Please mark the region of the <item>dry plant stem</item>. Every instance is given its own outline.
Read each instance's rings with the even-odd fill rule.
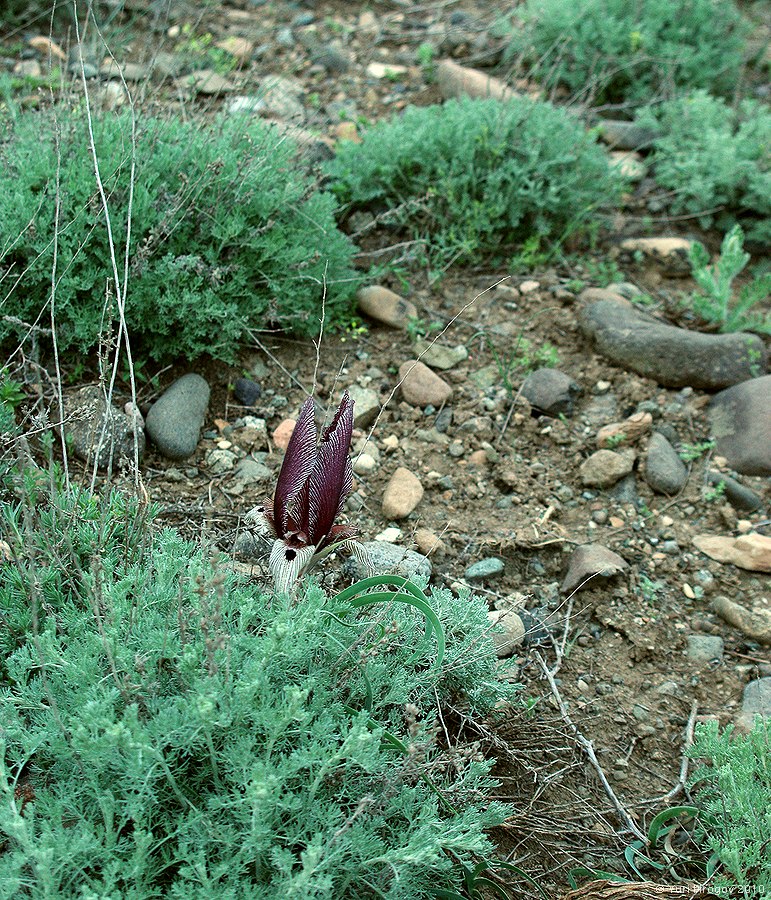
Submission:
[[[535,656],[548,682],[553,695],[557,703],[562,717],[565,723],[572,732],[576,740],[583,750],[592,766],[595,770],[606,793],[619,817],[633,835],[647,845],[647,838],[639,828],[621,803],[610,784],[597,758],[592,742],[585,737],[572,720],[553,676],[540,653],[536,652]]]
[[[662,803],[669,803],[685,790],[689,768],[689,758],[686,751],[693,745],[695,725],[699,705],[695,699],[691,705],[690,714],[684,732],[684,739],[680,771],[678,780],[672,789],[662,796],[641,801],[639,805],[658,805]]]
[[[120,276],[109,205],[103,183],[95,141],[89,89],[85,71],[80,28],[77,15],[77,0],[72,3],[76,37],[79,48],[79,59],[90,148],[95,178],[105,218],[110,254],[115,295],[119,318],[119,329],[109,386],[106,397],[108,408],[113,394],[117,377],[122,342],[125,342],[126,356],[128,364],[134,422],[133,430],[134,472],[135,486],[139,486],[139,449],[136,423],[137,393],[133,359],[125,316],[125,298],[128,287],[128,280],[134,188],[136,173],[136,117],[133,103],[125,81],[121,76],[131,112],[131,160],[127,206],[126,237],[123,281]],[[92,9],[89,3],[84,29],[88,27],[91,17]],[[95,487],[96,467],[92,479],[92,491]]]

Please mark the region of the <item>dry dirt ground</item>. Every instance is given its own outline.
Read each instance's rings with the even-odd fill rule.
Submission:
[[[503,267],[453,269],[432,285],[422,270],[383,282],[416,304],[423,324],[449,325],[442,342],[467,346],[469,358],[444,375],[453,387],[450,448],[425,437],[437,420],[393,395],[400,363],[415,356],[411,336],[376,324],[324,336],[318,351],[317,394],[323,403],[336,403],[344,386],[357,383],[376,389],[385,405],[370,439],[380,448],[379,468],[356,484],[361,507],[354,519],[368,540],[390,525],[379,510],[383,489],[397,465],[409,467],[427,490],[416,511],[399,524],[406,547],[419,526],[440,535],[445,549],[432,557],[435,583],[453,585],[471,563],[493,555],[505,561],[503,574],[478,585],[493,607],[515,600],[531,613],[530,634],[516,652],[526,709],[482,736],[458,715],[459,734],[482,742],[499,760],[501,795],[512,802],[516,814],[498,836],[500,851],[557,896],[575,865],[625,872],[622,850],[632,839],[559,707],[538,659],[556,672],[557,685],[571,720],[589,741],[622,807],[644,832],[653,815],[684,795],[666,796],[680,781],[686,727],[694,712],[731,722],[738,709],[744,684],[771,671],[767,651],[715,616],[709,598],[722,593],[750,607],[770,597],[767,578],[708,560],[691,545],[695,533],[730,533],[738,515],[723,499],[705,500],[704,479],[710,452],[692,462],[687,487],[675,498],[657,496],[636,476],[634,492],[586,491],[577,470],[594,448],[597,428],[633,413],[641,402],[651,401],[682,443],[697,444],[709,438],[704,392],[670,390],[608,364],[592,352],[577,328],[578,279],[590,286],[615,263],[614,240],[642,231],[645,197],[632,201],[608,243],[581,261],[511,274]],[[365,34],[358,26],[362,3],[174,4],[170,17],[159,5],[136,2],[113,22],[118,50],[129,60],[173,44],[168,29],[188,25],[198,34],[243,36],[267,49],[233,77],[244,86],[257,74],[291,74],[304,81],[311,127],[332,134],[334,110],[346,105],[371,120],[391,115],[406,103],[436,102],[436,88],[416,64],[416,47],[444,29],[442,52],[474,66],[495,58],[496,44],[485,29],[494,17],[493,3],[373,4],[379,29]],[[196,456],[180,466],[147,449],[142,476],[163,521],[231,553],[247,510],[264,497],[259,486],[234,495],[228,476],[212,476],[205,455],[222,440],[226,425],[245,413],[265,417],[270,431],[298,410],[315,377],[317,347],[270,333],[245,349],[238,368],[204,360],[148,374],[141,396],[146,403],[186,370],[201,372],[213,388],[207,422]],[[507,362],[522,335],[536,348],[550,342],[558,350],[558,366],[583,386],[572,416],[561,419],[534,416],[517,395],[523,373],[513,366],[507,391],[499,367]],[[571,551],[584,542],[600,543],[624,556],[630,568],[613,580],[597,579],[568,598],[559,589]],[[312,18],[320,44],[340,41],[353,60],[346,72],[332,72],[313,62],[295,27],[293,45],[281,46],[274,35],[303,16]],[[664,312],[689,281],[668,282],[658,271],[620,265],[615,279],[639,284]],[[726,641],[722,658],[711,663],[695,662],[685,653],[688,634],[719,634]],[[239,406],[232,393],[234,379],[253,372],[260,365],[263,394],[251,410]],[[183,104],[191,113],[216,108],[218,98],[175,97],[169,89],[151,85],[154,103]],[[400,82],[364,77],[366,63],[384,58],[411,66]],[[684,225],[658,220],[652,233],[683,233]],[[769,504],[769,486],[758,479],[745,479]],[[717,237],[696,232],[687,222],[687,232],[714,248]],[[516,290],[524,280],[539,283],[525,295]],[[266,463],[277,471],[281,454],[273,452]],[[383,441],[392,434],[399,442],[390,452]],[[653,878],[672,881],[672,874],[651,872]],[[6,35],[7,47],[24,35]],[[486,448],[485,461],[469,456]]]

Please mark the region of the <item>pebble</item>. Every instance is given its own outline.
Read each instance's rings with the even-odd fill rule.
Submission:
[[[545,367],[535,370],[526,377],[521,389],[521,393],[530,403],[534,409],[546,415],[556,417],[560,415],[570,416],[573,412],[575,398],[581,393],[581,386],[568,375],[557,369]]]
[[[361,453],[354,459],[353,466],[353,470],[355,474],[362,476],[370,475],[377,469],[377,461],[368,453]]]
[[[425,555],[433,555],[431,554],[443,555],[447,550],[446,545],[442,539],[429,529],[423,527],[416,529],[413,537],[415,544],[420,552]]]
[[[491,98],[501,100],[506,100],[516,95],[514,91],[504,82],[484,71],[462,66],[449,59],[443,59],[437,64],[435,75],[438,88],[443,98],[448,99],[455,97],[468,96],[474,98]]]
[[[420,480],[408,469],[404,467],[398,467],[386,486],[382,500],[382,511],[385,518],[389,520],[401,519],[406,517],[416,508],[423,496],[424,490]]]
[[[583,463],[579,470],[582,482],[586,486],[602,488],[608,488],[633,471],[635,457],[633,453],[626,451],[621,453],[604,449],[593,452]]]
[[[651,430],[653,418],[649,412],[637,412],[622,422],[612,423],[604,426],[597,431],[596,442],[599,449],[613,449],[614,447],[627,446],[634,443]]]
[[[724,491],[725,497],[735,509],[743,511],[756,511],[764,504],[762,498],[752,490],[731,477],[720,472],[710,470],[706,477],[708,483],[716,486],[725,484]]]
[[[691,274],[689,255],[693,242],[685,238],[664,236],[647,238],[631,238],[621,241],[621,251],[633,256],[639,253],[643,254],[648,260],[657,264],[661,267],[664,273],[674,277],[685,277]]]
[[[416,360],[408,360],[399,367],[399,376],[401,391],[405,400],[413,406],[424,407],[430,404],[438,408],[448,401],[453,392],[452,387],[424,364]]]
[[[513,611],[492,610],[488,612],[488,619],[493,627],[492,636],[497,656],[503,658],[510,656],[518,646],[523,643],[525,636],[525,627],[519,614]]]
[[[146,418],[147,433],[162,455],[171,459],[183,459],[192,455],[197,446],[207,410],[211,390],[205,379],[197,374],[191,373],[181,377],[171,385],[151,407]]]
[[[415,354],[427,365],[433,368],[443,370],[450,370],[468,358],[469,354],[467,349],[463,344],[452,347],[430,342],[420,338],[414,344]]]
[[[216,448],[212,448],[206,455],[205,464],[208,469],[210,474],[215,476],[224,474],[234,469],[238,458],[237,454],[231,450]]]
[[[88,385],[66,399],[66,435],[72,442],[72,448],[76,456],[102,469],[118,464],[120,460],[133,461],[135,452],[135,430],[139,461],[141,462],[145,448],[145,433],[142,427],[141,414],[131,415],[108,403],[99,387]]]
[[[687,645],[686,654],[689,659],[695,662],[708,663],[722,660],[724,649],[723,637],[703,634],[693,634],[687,636]]]
[[[250,379],[244,378],[239,378],[235,381],[233,390],[235,398],[242,404],[246,406],[252,406],[261,395],[262,391],[261,386],[256,382]]]
[[[221,93],[227,93],[235,90],[235,85],[222,75],[212,69],[202,69],[193,72],[183,78],[185,86],[193,89],[199,94],[207,96],[215,96]]]
[[[611,577],[628,568],[628,563],[618,554],[601,544],[585,544],[576,548],[571,555],[566,575],[560,589],[564,593],[570,593],[585,586],[595,587],[595,577],[599,576],[603,578]]]
[[[384,529],[375,536],[375,541],[390,543],[395,543],[401,540],[403,534],[400,528],[393,526]]]
[[[465,569],[464,574],[465,580],[470,582],[481,581],[501,575],[505,569],[504,561],[497,557],[490,557],[478,561]]]
[[[748,636],[766,644],[771,644],[771,609],[761,607],[750,610],[724,596],[715,596],[712,601],[712,608],[729,624],[739,629]]]
[[[377,79],[382,79],[397,75],[401,75],[405,74],[409,71],[407,67],[403,65],[395,64],[383,63],[375,61],[368,64],[365,71],[369,77]]]
[[[363,547],[368,556],[373,570],[379,574],[394,574],[407,578],[417,575],[428,578],[432,572],[432,564],[426,557],[412,550],[389,542],[370,541],[363,543]],[[352,573],[353,577],[363,577],[366,573],[355,557],[350,557],[346,562],[344,568]]]
[[[524,295],[538,291],[541,287],[540,281],[532,280],[527,280],[519,284],[519,290],[520,294]]]
[[[645,459],[644,476],[645,480],[654,492],[670,496],[678,494],[684,487],[688,477],[687,469],[675,450],[666,438],[658,432],[654,432],[650,438]]]
[[[377,393],[373,389],[362,387],[357,384],[353,384],[348,387],[348,392],[354,403],[354,427],[360,429],[366,429],[374,422],[381,408],[381,403]]]
[[[709,415],[716,444],[716,452],[726,458],[730,467],[741,474],[765,476],[771,475],[771,390],[771,374],[744,381],[715,395],[709,408]],[[765,370],[765,358],[761,353],[756,364]]]
[[[285,419],[275,428],[272,434],[272,440],[274,447],[280,450],[286,450],[297,420],[292,419]]]
[[[579,326],[601,354],[612,362],[668,387],[689,387],[705,389],[722,389],[749,379],[758,367],[764,371],[767,358],[764,344],[758,336],[744,333],[712,334],[691,331],[661,322],[617,295],[605,291],[610,297],[589,302],[579,315]],[[587,289],[580,295],[584,301],[592,301],[599,289]]]
[[[599,130],[601,139],[610,146],[623,150],[640,150],[650,147],[658,134],[656,130],[641,126],[633,122],[621,120],[610,120],[602,119],[599,123]]]
[[[394,328],[402,330],[406,329],[411,319],[416,318],[418,314],[415,305],[387,288],[373,285],[359,289],[357,294],[358,310],[376,321]]]
[[[741,712],[737,720],[737,728],[743,731],[748,732],[752,730],[757,715],[767,718],[771,718],[771,677],[767,676],[752,681],[747,684],[743,692]]]

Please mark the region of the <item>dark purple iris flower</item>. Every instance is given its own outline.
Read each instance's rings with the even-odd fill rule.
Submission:
[[[261,533],[275,538],[269,562],[277,592],[290,592],[298,579],[332,551],[343,546],[356,552],[358,547],[354,539],[357,533],[354,527],[335,523],[353,489],[352,466],[349,454],[353,425],[353,402],[346,390],[334,417],[318,442],[313,399],[309,397],[303,405],[287,447],[272,500],[250,511],[246,517],[256,524]]]

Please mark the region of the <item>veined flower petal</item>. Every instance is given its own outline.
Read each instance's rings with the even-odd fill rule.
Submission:
[[[309,397],[303,405],[288,444],[279,475],[273,500],[275,528],[278,536],[285,536],[291,505],[308,480],[317,456],[317,431],[314,418],[315,405],[313,398]]]
[[[264,537],[276,537],[275,525],[273,516],[272,505],[269,501],[266,503],[255,507],[248,512],[244,518],[254,529],[260,535]]]
[[[296,548],[289,546],[284,540],[278,539],[274,541],[269,560],[269,565],[273,578],[275,592],[281,594],[291,594],[296,583],[312,559],[316,551],[314,546]]]

